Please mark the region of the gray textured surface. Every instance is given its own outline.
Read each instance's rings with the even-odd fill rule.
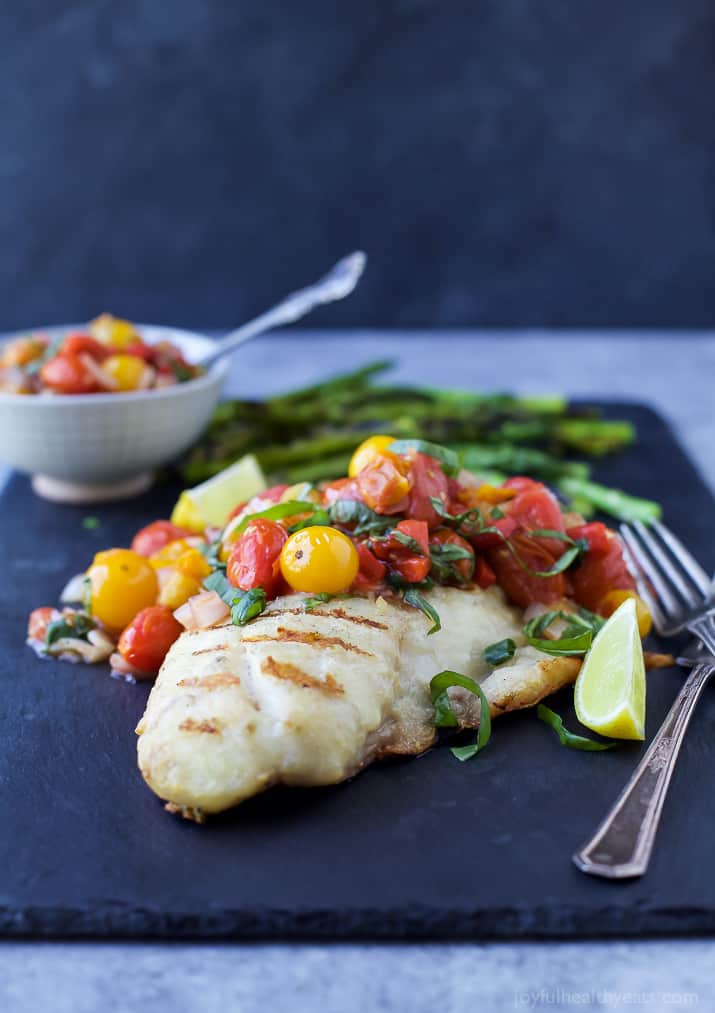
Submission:
[[[472,1008],[479,998],[484,1009],[601,1007],[667,1010],[676,1007],[710,1009],[715,1001],[712,973],[715,956],[715,941],[678,941],[626,943],[368,946],[225,946],[34,944],[0,945],[0,1007],[14,1013],[82,1013],[130,1011],[144,1005],[157,1013],[280,1010],[311,1013],[319,1005],[328,1011],[403,1010],[407,996],[413,1013],[441,1008],[448,1011]],[[306,332],[298,344],[295,337],[274,337],[246,348],[236,361],[231,384],[233,391],[260,393],[312,380],[330,371],[386,354],[402,358],[398,378],[533,391],[562,390],[584,396],[648,400],[670,419],[711,485],[715,488],[715,422],[711,408],[715,370],[715,337],[607,335],[481,334],[478,338],[436,333],[414,337],[392,333],[340,333],[318,337]]]
[[[130,317],[229,326],[321,270],[347,248],[364,246],[374,267],[354,298],[321,314],[323,324],[419,325],[488,324],[710,326],[715,315],[713,174],[715,159],[713,116],[715,9],[709,0],[629,0],[607,13],[599,0],[367,0],[357,4],[312,0],[230,4],[222,0],[124,0],[35,0],[1,5],[0,37],[0,329],[88,317],[105,308]]]

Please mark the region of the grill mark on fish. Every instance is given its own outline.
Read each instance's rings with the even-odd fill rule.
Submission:
[[[218,734],[220,730],[221,724],[217,719],[206,719],[198,721],[194,718],[188,717],[179,725],[179,730],[189,732],[195,732],[211,734]]]
[[[241,685],[241,678],[229,672],[217,672],[204,677],[192,677],[180,680],[177,685],[183,687],[199,687],[209,690],[231,685]]]
[[[289,663],[277,662],[273,657],[269,656],[261,665],[261,671],[267,675],[290,682],[303,688],[314,689],[326,695],[333,696],[344,694],[344,689],[331,674],[327,674],[324,680],[311,676],[298,667]]]
[[[345,651],[352,652],[369,657],[375,657],[372,653],[364,650],[338,637],[325,636],[317,632],[290,630],[284,627],[277,627],[277,636],[262,634],[251,637],[244,637],[242,643],[272,642],[281,643],[290,642],[301,643],[319,648],[339,647]]]
[[[192,652],[192,656],[197,656],[209,653],[216,651],[225,651],[229,649],[229,646],[226,644],[217,644],[217,645],[210,647],[203,648]]]
[[[335,618],[372,628],[386,631],[390,628],[385,624],[362,616],[352,615],[340,607],[330,611],[324,611],[316,609],[309,610],[307,613],[305,609],[290,608],[292,609],[284,609],[271,612],[265,612],[261,618],[265,619],[289,615],[307,615],[328,618]]]

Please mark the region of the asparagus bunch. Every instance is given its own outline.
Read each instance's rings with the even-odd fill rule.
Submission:
[[[254,453],[271,483],[335,478],[345,474],[354,448],[372,433],[389,432],[397,439],[421,438],[459,450],[465,467],[484,475],[528,474],[550,483],[572,500],[576,509],[588,516],[598,509],[624,519],[649,519],[659,514],[657,505],[593,483],[589,464],[568,456],[574,452],[591,458],[620,450],[632,443],[636,435],[630,422],[604,420],[584,409],[574,410],[562,396],[519,397],[503,393],[484,394],[445,389],[419,388],[374,383],[376,377],[392,364],[377,361],[358,370],[262,402],[235,400],[220,403],[206,432],[181,465],[182,475],[191,486],[224,469],[245,453]]]

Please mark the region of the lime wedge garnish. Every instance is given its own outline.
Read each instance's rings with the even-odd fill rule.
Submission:
[[[250,454],[241,458],[237,462],[201,484],[182,493],[173,510],[171,517],[173,523],[197,532],[202,532],[207,525],[223,526],[232,510],[242,502],[249,499],[266,488],[265,479],[255,456]]]

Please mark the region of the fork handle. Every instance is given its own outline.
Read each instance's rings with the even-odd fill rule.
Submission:
[[[615,879],[642,876],[647,869],[667,792],[681,745],[696,704],[708,680],[715,670],[715,665],[709,662],[695,667],[686,681],[656,736],[612,808],[591,839],[574,854],[573,861],[582,872],[598,876]]]

